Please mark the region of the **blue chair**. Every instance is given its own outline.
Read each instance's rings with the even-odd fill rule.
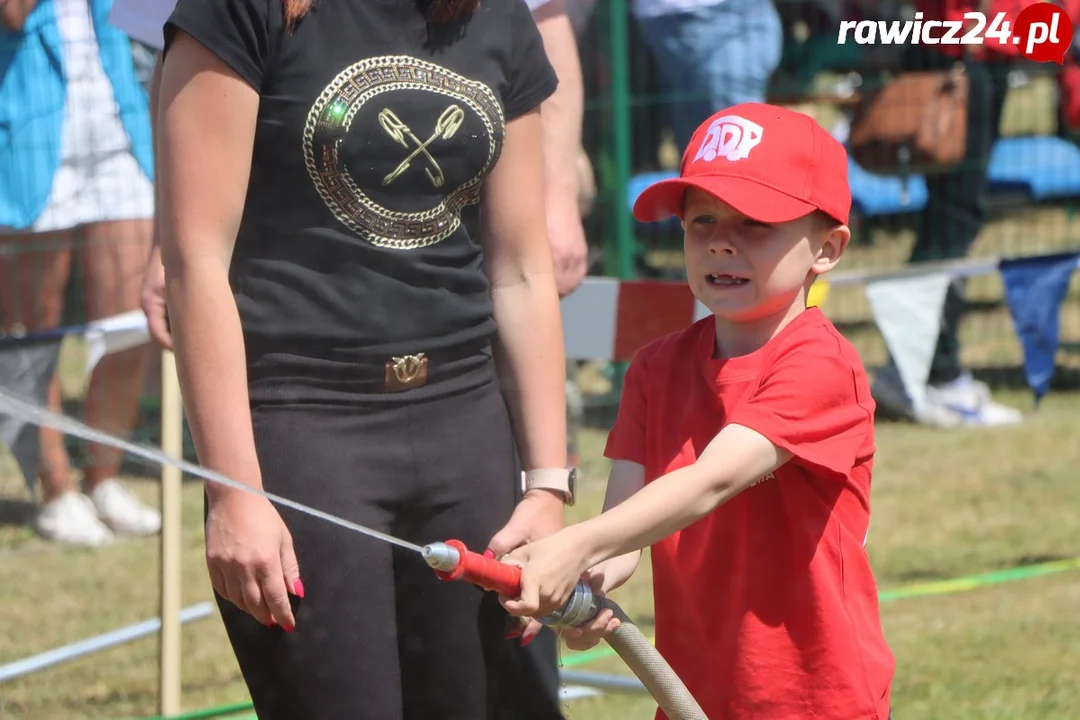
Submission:
[[[907,198],[904,197],[904,182],[900,177],[884,176],[869,173],[849,157],[849,183],[851,188],[853,205],[860,215],[867,217],[918,212],[925,206],[928,196],[925,180],[922,176],[912,175],[907,180]]]
[[[991,193],[1023,192],[1035,200],[1080,196],[1080,147],[1068,140],[1051,136],[1002,138],[996,142],[992,150],[989,167],[989,186]]]

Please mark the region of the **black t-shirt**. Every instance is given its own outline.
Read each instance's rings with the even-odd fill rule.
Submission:
[[[525,0],[485,0],[468,20],[433,34],[414,0],[321,0],[289,34],[284,27],[282,0],[180,0],[165,27],[166,52],[178,29],[190,34],[261,93],[249,188],[229,274],[247,342],[300,352],[325,347],[350,348],[380,353],[425,352],[490,335],[494,328],[489,284],[481,269],[483,255],[478,243],[480,186],[500,155],[507,122],[533,109],[552,93],[558,83]]]

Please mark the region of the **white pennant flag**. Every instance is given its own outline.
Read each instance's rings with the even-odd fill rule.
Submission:
[[[944,302],[951,278],[944,271],[924,274],[882,279],[867,282],[865,291],[877,325],[882,334],[914,409],[919,412],[924,406],[926,385],[941,326]]]
[[[84,332],[87,348],[87,373],[92,372],[98,363],[104,356],[142,345],[150,341],[147,319],[142,310],[134,310],[90,323]]]

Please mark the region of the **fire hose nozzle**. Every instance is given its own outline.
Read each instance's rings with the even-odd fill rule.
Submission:
[[[459,540],[432,543],[422,548],[422,555],[426,563],[435,570],[438,577],[443,580],[465,580],[485,589],[497,592],[508,597],[516,597],[520,591],[520,568],[470,551]],[[597,615],[602,607],[602,600],[585,581],[581,580],[575,587],[570,597],[563,607],[547,616],[538,619],[542,624],[557,630],[582,625]]]
[[[422,556],[427,564],[434,570],[442,572],[451,572],[460,562],[461,556],[457,549],[445,543],[438,542],[427,545],[422,548]]]

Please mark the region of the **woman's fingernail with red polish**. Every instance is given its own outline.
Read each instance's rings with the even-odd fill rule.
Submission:
[[[523,634],[524,628],[520,627],[516,627],[507,632],[504,639],[513,639],[518,637]]]
[[[294,626],[290,625],[282,625],[283,629],[288,633],[292,633],[294,630]]]
[[[489,549],[488,549],[483,552],[483,557],[490,559],[494,559],[495,555],[493,551]]]
[[[294,590],[296,595],[300,598],[304,598],[305,592],[303,584],[301,580],[297,578],[294,583]]]
[[[533,635],[523,639],[520,644],[521,648],[526,646],[535,639],[537,635],[533,633]]]

